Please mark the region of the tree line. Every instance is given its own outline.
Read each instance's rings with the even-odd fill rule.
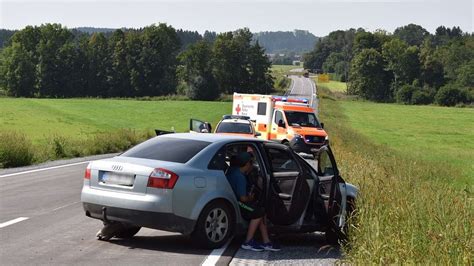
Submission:
[[[249,92],[269,93],[273,87],[273,80],[270,74],[270,63],[261,46],[252,40],[252,33],[246,28],[220,34],[207,32],[202,36],[195,32],[176,31],[173,27],[163,24],[153,25],[140,29],[115,30],[111,33],[78,34],[76,30],[70,30],[58,24],[46,24],[39,26],[30,26],[14,33],[4,48],[0,52],[0,86],[9,96],[20,97],[126,97],[159,96],[175,94],[184,94],[193,99],[214,100],[222,93]]]
[[[431,34],[420,25],[410,24],[396,29],[393,34],[380,30],[373,32],[368,32],[362,29],[341,30],[332,32],[326,37],[319,39],[313,50],[304,56],[304,64],[305,68],[328,73],[333,73],[333,77],[339,80],[348,82],[348,93],[361,96],[366,99],[381,102],[392,102],[396,101],[407,104],[425,104],[436,103],[449,106],[472,103],[474,99],[474,38],[472,34],[465,33],[458,27],[449,28],[441,26],[436,29],[435,34]]]

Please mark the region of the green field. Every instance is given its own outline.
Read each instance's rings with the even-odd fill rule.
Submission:
[[[154,135],[154,129],[171,130],[178,132],[189,132],[189,119],[194,118],[210,122],[214,127],[223,115],[231,112],[231,102],[170,101],[118,100],[94,99],[36,99],[0,98],[0,167],[11,167],[20,166],[68,157],[78,157],[97,154],[120,152]]]
[[[457,176],[446,177],[456,185],[468,184],[472,186],[474,178],[474,108],[452,108],[433,106],[421,106],[390,104],[382,104],[359,101],[337,101],[352,128],[367,137],[374,143],[383,145],[409,158],[416,158],[430,163],[450,166]],[[346,82],[331,81],[327,83],[319,83],[317,88],[326,89],[334,93],[345,92],[347,88]]]
[[[272,65],[271,68],[271,72],[275,74],[285,74],[290,73],[290,70],[295,69],[302,68],[302,66],[286,65]]]
[[[339,92],[346,93],[347,91],[347,84],[344,82],[336,81],[332,81],[332,80],[327,83],[317,83],[318,87],[324,87],[334,92]],[[316,77],[315,80],[316,81],[317,81]]]
[[[231,102],[168,101],[107,100],[101,99],[24,99],[0,98],[0,130],[14,130],[24,133],[35,143],[40,143],[54,135],[58,135],[70,138],[84,139],[100,132],[109,132],[122,128],[138,130],[148,130],[159,129],[170,130],[173,126],[177,132],[188,131],[190,118],[202,119],[211,122],[213,126],[219,121],[223,114],[231,113]]]
[[[460,184],[474,184],[474,108],[454,108],[431,106],[411,106],[392,104],[380,104],[368,102],[352,101],[340,101],[343,112],[348,118],[350,127],[368,137],[375,143],[384,145],[397,151],[407,158],[420,159],[434,164],[454,166],[454,170],[460,169],[462,176],[452,176],[452,182]]]

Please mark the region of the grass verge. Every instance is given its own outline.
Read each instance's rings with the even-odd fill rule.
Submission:
[[[349,246],[344,247],[347,261],[356,265],[405,263],[414,264],[455,264],[472,265],[472,249],[473,245],[472,232],[474,218],[472,204],[472,187],[458,188],[445,181],[446,176],[455,177],[459,171],[450,165],[441,165],[420,159],[407,158],[387,145],[375,143],[370,139],[353,129],[348,118],[344,113],[340,102],[328,91],[323,89],[319,92],[322,97],[321,103],[322,109],[321,117],[331,138],[331,144],[337,158],[341,172],[346,180],[358,186],[361,192],[356,203],[357,211],[349,229]]]
[[[0,137],[2,141],[0,143],[0,168],[17,167],[53,160],[64,158],[80,157],[99,154],[114,153],[123,151],[155,135],[153,131],[138,131],[130,129],[119,129],[113,132],[99,133],[86,139],[76,139],[59,135],[52,136],[44,143],[32,144],[31,140],[23,133],[16,131],[0,131]]]

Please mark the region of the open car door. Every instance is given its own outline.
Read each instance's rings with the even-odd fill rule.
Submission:
[[[324,146],[318,151],[317,155],[318,175],[320,183],[320,195],[323,199],[327,214],[329,225],[334,232],[341,233],[345,224],[346,214],[346,201],[347,195],[345,182],[339,174],[336,163],[331,150],[328,146]]]
[[[266,211],[268,219],[275,225],[290,225],[298,221],[304,212],[308,203],[310,196],[310,188],[306,181],[300,166],[289,147],[286,147],[280,144],[266,143],[264,144],[269,172],[269,192],[267,198]]]
[[[190,119],[190,132],[203,133],[211,133],[211,127],[210,123],[195,119]]]

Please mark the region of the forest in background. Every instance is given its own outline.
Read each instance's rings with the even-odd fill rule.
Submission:
[[[419,25],[411,24],[397,28],[393,33],[381,30],[370,32],[360,29],[341,30],[332,32],[326,37],[319,39],[312,51],[304,55],[304,67],[317,72],[331,73],[332,79],[348,82],[348,94],[361,96],[362,98],[379,102],[398,102],[406,104],[428,104],[435,103],[448,106],[472,104],[474,97],[474,35],[462,31],[459,27],[451,27],[439,26],[433,35]]]

